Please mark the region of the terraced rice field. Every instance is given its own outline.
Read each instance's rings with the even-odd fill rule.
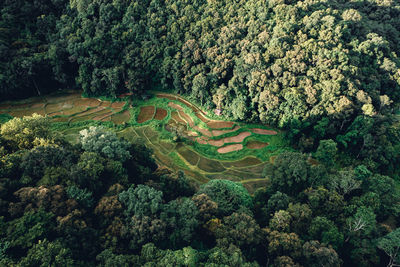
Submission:
[[[75,92],[51,95],[41,97],[29,98],[22,101],[5,102],[0,105],[0,114],[8,114],[14,117],[20,117],[32,115],[34,113],[45,115],[52,117],[55,122],[75,122],[92,120],[97,121],[111,121],[116,124],[122,124],[128,122],[131,118],[129,111],[123,109],[126,104],[127,106],[127,101],[116,102],[112,103],[108,101],[103,101],[99,99],[81,97],[81,92]]]
[[[134,125],[131,129],[134,134],[141,138],[153,149],[155,157],[159,165],[175,170],[181,170],[194,179],[201,183],[213,179],[227,179],[241,182],[252,192],[257,188],[268,184],[268,179],[263,177],[262,172],[270,157],[280,152],[286,146],[281,144],[282,140],[282,134],[263,125],[248,125],[238,122],[210,119],[206,113],[185,99],[177,95],[158,93],[156,97],[135,107]],[[174,142],[163,137],[163,131],[180,136],[182,141]],[[152,121],[158,121],[162,129],[157,131],[157,127],[152,126]],[[164,110],[162,115],[156,115],[162,112],[158,110]]]
[[[204,183],[211,179],[226,179],[241,182],[252,192],[260,186],[264,186],[268,183],[268,179],[264,178],[262,174],[264,167],[267,163],[255,157],[250,156],[239,160],[222,160],[212,159],[199,153],[189,145],[179,142],[173,142],[161,139],[159,133],[150,126],[130,127],[117,133],[123,137],[132,136],[141,138],[153,151],[157,162],[160,166],[165,166],[173,170],[178,170],[182,171],[189,177],[200,183]]]
[[[206,113],[185,99],[177,95],[160,93],[147,101],[127,100],[128,95],[123,95],[123,101],[113,102],[90,98],[82,98],[80,92],[72,92],[65,94],[61,94],[27,99],[22,102],[10,102],[0,103],[0,114],[9,114],[15,117],[20,117],[36,113],[52,117],[54,121],[67,123],[68,127],[62,132],[70,142],[77,142],[79,131],[87,126],[77,123],[92,120],[102,122],[111,122],[122,125],[116,128],[118,135],[132,142],[136,142],[138,137],[149,147],[153,150],[155,158],[160,167],[166,167],[173,171],[182,170],[186,175],[199,183],[204,183],[211,179],[227,179],[241,182],[252,192],[260,186],[265,186],[268,181],[262,174],[264,167],[273,155],[280,153],[286,146],[281,133],[262,125],[249,125],[237,122],[211,119]],[[172,141],[173,136],[179,136],[178,141]]]

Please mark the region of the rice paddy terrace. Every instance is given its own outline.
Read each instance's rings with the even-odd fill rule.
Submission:
[[[88,125],[81,122],[97,121],[108,126],[112,125],[117,134],[132,142],[140,137],[153,150],[155,158],[159,166],[173,170],[181,170],[189,177],[200,183],[204,183],[211,179],[227,179],[240,182],[251,192],[267,183],[268,179],[263,177],[262,172],[265,166],[273,156],[279,153],[287,147],[281,133],[263,125],[248,124],[237,122],[213,119],[214,114],[208,114],[184,98],[175,94],[158,93],[153,97],[147,100],[132,99],[128,96],[122,96],[118,101],[114,102],[91,98],[82,98],[80,92],[73,92],[66,94],[61,94],[27,99],[22,102],[8,102],[0,103],[0,114],[8,114],[14,117],[20,117],[36,113],[52,117],[54,121],[64,126],[59,131],[65,135],[72,143],[78,140],[79,131]]]

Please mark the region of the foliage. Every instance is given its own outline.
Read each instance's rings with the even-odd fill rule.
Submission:
[[[240,184],[226,180],[211,180],[206,184],[202,185],[197,193],[198,194],[205,194],[210,197],[212,201],[216,202],[218,206],[218,210],[221,215],[229,215],[233,212],[241,207],[251,208],[252,204],[252,200],[249,194],[245,188]]]
[[[75,186],[69,186],[66,191],[68,196],[69,197],[76,200],[76,201],[82,205],[87,208],[89,208],[93,206],[94,200],[92,196],[92,192],[87,191],[87,189],[81,189]]]
[[[400,228],[397,228],[379,240],[377,246],[381,249],[389,256],[390,260],[388,266],[393,266],[397,265],[400,261],[399,247],[400,243]]]
[[[310,226],[309,231],[310,238],[316,240],[321,240],[323,244],[330,245],[332,245],[333,248],[337,249],[341,246],[342,246],[344,239],[343,234],[339,232],[339,229],[335,226],[333,222],[328,219],[324,217],[320,217],[318,216],[313,219]]]
[[[307,266],[313,267],[316,266],[340,266],[341,264],[341,260],[340,260],[338,255],[334,249],[330,246],[326,246],[322,245],[317,241],[309,241],[311,242],[306,242],[303,246],[303,252],[305,257],[307,261]]]
[[[86,188],[93,192],[100,190],[103,184],[103,179],[101,179],[105,171],[105,159],[98,154],[94,152],[83,152],[80,156],[79,160],[78,160],[77,164],[72,167],[72,179],[78,186],[82,188]]]
[[[259,189],[252,197],[242,184],[226,180],[212,180],[198,188],[182,173],[175,173],[164,170],[154,171],[156,167],[150,151],[143,144],[135,142],[129,145],[113,135],[115,143],[125,143],[123,151],[129,153],[129,158],[114,156],[110,157],[100,149],[90,151],[79,145],[72,146],[61,140],[54,144],[40,145],[22,149],[6,139],[1,141],[2,149],[0,157],[0,215],[0,248],[2,255],[0,265],[43,266],[61,265],[86,266],[140,265],[149,266],[186,266],[191,264],[202,266],[264,266],[269,264],[275,266],[314,266],[321,265],[338,266],[344,264],[355,266],[378,266],[387,261],[394,262],[395,242],[390,234],[384,237],[396,224],[399,208],[397,182],[390,177],[376,173],[364,165],[356,164],[346,167],[341,166],[340,157],[332,158],[333,162],[322,160],[317,163],[307,155],[299,152],[289,152],[278,154],[264,170],[269,179],[265,189]],[[388,256],[379,252],[376,243]],[[319,148],[319,153],[330,153]]]
[[[129,217],[134,215],[139,217],[144,216],[149,216],[158,214],[163,209],[162,196],[163,196],[162,192],[158,191],[153,188],[143,185],[138,185],[137,187],[131,186],[128,190],[124,191],[119,194],[119,200],[124,204],[125,208],[125,216]]]
[[[282,192],[278,191],[272,195],[268,200],[267,205],[267,210],[269,214],[272,214],[280,210],[285,210],[288,206],[290,201],[289,196],[284,193],[280,193]]]
[[[199,223],[197,219],[198,215],[198,211],[197,207],[191,199],[187,198],[180,199],[174,200],[165,205],[163,211],[161,215],[161,219],[167,223],[170,242],[175,247],[184,244],[188,244],[192,238]]]
[[[240,249],[234,246],[235,245],[231,245],[227,248],[216,247],[211,250],[206,263],[206,266],[242,266],[246,267],[255,266],[255,267],[260,266],[255,262],[247,262]]]
[[[224,217],[222,225],[217,230],[215,234],[218,239],[226,239],[227,244],[232,244],[238,247],[244,248],[253,247],[257,246],[262,240],[262,235],[260,227],[250,215],[243,213],[236,212],[229,216]]]
[[[39,145],[53,144],[55,141],[52,133],[49,128],[50,124],[50,120],[48,117],[44,117],[37,114],[33,114],[32,116],[28,116],[21,118],[15,118],[1,125],[0,133],[5,140],[11,142],[11,146],[15,149],[29,149]]]
[[[321,140],[319,144],[318,148],[315,154],[316,159],[320,161],[327,166],[331,166],[334,162],[335,161],[334,159],[336,155],[337,150],[337,146],[335,142],[332,140]]]
[[[66,85],[72,82],[74,73],[68,60],[68,56],[63,48],[62,41],[53,37],[57,30],[56,26],[62,14],[65,14],[69,1],[61,0],[27,2],[22,0],[12,1],[6,0],[0,8],[1,17],[0,24],[1,31],[0,38],[1,47],[0,54],[1,61],[0,74],[0,98],[3,99],[7,98],[24,97],[32,95],[40,95],[44,93],[58,89],[62,84]]]
[[[194,249],[190,247],[185,247],[179,250],[162,250],[158,249],[153,243],[149,243],[144,245],[141,252],[141,260],[149,266],[197,266],[199,259],[198,252]]]
[[[134,256],[124,255],[115,255],[112,251],[111,249],[106,249],[96,256],[96,260],[99,262],[99,266],[106,267],[110,267],[115,266],[128,267],[136,264],[136,260]]]
[[[75,156],[69,151],[61,147],[49,145],[50,146],[39,146],[32,149],[23,156],[22,161],[20,167],[24,170],[23,175],[30,177],[33,181],[37,181],[45,175],[45,172],[48,176],[51,167],[62,167],[68,169],[70,168],[75,160]],[[63,181],[53,181],[61,183]]]
[[[40,241],[36,244],[28,251],[28,255],[21,260],[20,266],[33,266],[31,267],[38,266],[42,267],[49,266],[69,266],[74,265],[74,261],[72,258],[72,254],[69,249],[64,247],[60,241],[50,242],[46,239]]]
[[[346,195],[359,188],[361,187],[362,181],[358,180],[354,177],[354,172],[352,171],[341,170],[335,174],[330,177],[330,183],[329,187],[337,192],[341,195]]]
[[[103,156],[107,158],[119,160],[123,162],[131,157],[128,150],[129,145],[126,141],[118,139],[115,133],[108,131],[101,127],[96,127],[92,126],[87,129],[80,131],[80,141],[84,150],[90,152],[96,152]]]
[[[25,213],[22,217],[14,220],[9,226],[7,230],[9,237],[12,241],[10,243],[10,247],[15,247],[26,248],[30,247],[38,241],[48,236],[51,232],[54,225],[53,219],[54,215],[50,213],[46,213],[44,210],[40,210],[36,212],[29,212]]]
[[[352,236],[352,234],[358,234],[364,236],[370,236],[372,231],[375,230],[376,226],[375,215],[371,208],[367,208],[363,206],[362,206],[357,209],[357,211],[355,214],[352,218],[348,218],[347,223],[348,230]]]
[[[285,152],[278,155],[274,161],[274,163],[266,166],[265,172],[270,179],[271,183],[272,190],[280,191],[289,195],[293,196],[297,194],[312,184],[312,180],[311,165],[307,162],[307,158],[302,154],[295,152]]]

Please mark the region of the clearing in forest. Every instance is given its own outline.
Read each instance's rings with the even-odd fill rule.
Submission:
[[[166,167],[173,171],[183,171],[186,175],[199,183],[204,183],[211,179],[227,179],[241,182],[251,193],[258,187],[266,185],[268,180],[261,174],[270,157],[279,153],[287,147],[281,132],[276,131],[264,125],[249,125],[245,123],[217,119],[211,112],[205,112],[189,101],[178,95],[165,93],[158,93],[155,97],[145,100],[138,100],[125,95],[116,102],[92,98],[83,98],[79,92],[70,92],[61,94],[32,98],[21,101],[0,103],[0,114],[9,114],[16,117],[20,117],[36,113],[52,117],[54,121],[61,123],[55,129],[63,133],[70,142],[78,142],[79,132],[95,121],[106,126],[119,125],[113,127],[118,135],[131,142],[143,142],[152,149],[155,159],[159,166]]]

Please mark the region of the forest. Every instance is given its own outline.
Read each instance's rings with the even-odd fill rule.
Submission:
[[[109,122],[55,122],[48,115],[12,116],[0,113],[0,266],[7,266],[293,266],[400,266],[400,16],[400,0],[199,0],[141,0],[0,0],[0,102],[40,97],[70,89],[81,89],[85,97],[117,100],[120,95],[129,95],[132,107],[156,91],[183,96],[206,111],[221,110],[219,118],[240,123],[269,125],[278,129],[289,146],[270,156],[262,171],[267,184],[250,193],[241,182],[225,179],[212,179],[203,183],[194,182],[184,171],[161,168],[154,158],[155,151],[140,136],[128,139],[116,134],[116,130],[137,125],[129,121],[117,126]],[[79,126],[77,142],[70,142],[58,129]],[[166,101],[156,100],[166,108]]]

